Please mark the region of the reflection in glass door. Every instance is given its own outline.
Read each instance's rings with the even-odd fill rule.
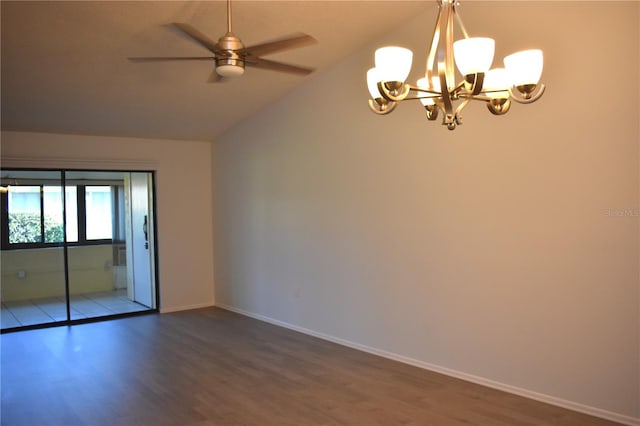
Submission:
[[[80,321],[94,318],[157,310],[155,271],[153,188],[153,177],[151,173],[80,171],[55,172],[3,170],[0,196],[2,200],[2,305],[0,325],[3,330],[58,322]]]

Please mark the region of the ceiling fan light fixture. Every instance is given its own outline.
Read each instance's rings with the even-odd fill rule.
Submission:
[[[221,65],[216,68],[216,73],[222,77],[228,78],[232,78],[242,76],[244,73],[244,67],[237,65]]]
[[[244,45],[240,39],[231,32],[230,27],[228,32],[218,40],[218,46],[221,52],[216,54],[215,62],[216,64],[216,73],[222,77],[231,78],[242,76],[244,73],[244,62],[242,57],[236,53],[236,51],[244,48]]]
[[[236,64],[226,64],[216,64],[216,73],[222,77],[228,78],[232,78],[242,76],[244,73],[244,63]]]

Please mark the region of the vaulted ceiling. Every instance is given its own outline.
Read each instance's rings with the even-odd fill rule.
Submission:
[[[432,1],[238,1],[233,2],[233,30],[248,46],[299,32],[310,34],[318,40],[318,44],[271,55],[268,59],[317,68],[315,73],[305,77],[249,68],[240,79],[221,83],[207,83],[214,63],[208,61],[133,63],[126,59],[132,56],[206,56],[208,51],[166,25],[174,22],[187,22],[216,41],[226,30],[226,1],[140,1],[134,2],[112,1],[1,1],[1,104],[3,130],[196,140],[212,140],[231,126],[270,104],[370,41],[399,25],[405,20],[437,5]]]

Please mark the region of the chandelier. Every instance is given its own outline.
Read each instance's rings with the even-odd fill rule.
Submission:
[[[490,112],[496,115],[506,114],[511,107],[511,100],[524,104],[535,102],[544,94],[545,86],[539,83],[543,66],[543,55],[541,50],[536,49],[517,52],[504,58],[504,68],[491,68],[495,47],[495,40],[484,37],[469,37],[458,13],[459,4],[458,0],[436,0],[440,8],[429,52],[427,57],[424,78],[419,79],[415,86],[405,82],[411,69],[413,53],[409,49],[395,46],[388,46],[377,49],[375,53],[375,67],[367,71],[367,83],[370,95],[369,106],[373,112],[383,115],[392,112],[400,101],[417,100],[425,107],[427,120],[436,120],[441,111],[443,124],[451,131],[461,124],[461,112],[471,100],[484,101]],[[464,37],[454,42],[454,22]],[[454,62],[462,78],[456,83]]]

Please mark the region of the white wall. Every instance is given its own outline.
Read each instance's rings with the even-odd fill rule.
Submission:
[[[413,81],[418,77],[435,20],[436,8],[323,73],[313,76],[305,86],[228,132],[215,145],[214,165],[217,304],[412,360],[416,363],[468,375],[558,403],[630,423],[640,418],[640,351],[638,212],[639,71],[638,2],[601,2],[464,2],[461,14],[470,33],[496,37],[498,58],[522,48],[541,47],[545,53],[546,96],[535,105],[515,105],[505,117],[493,117],[481,103],[466,108],[463,126],[451,133],[438,123],[427,122],[418,104],[403,103],[391,116],[380,117],[368,112],[365,72],[372,65],[374,48],[387,43],[399,43],[415,50]],[[610,216],[621,210],[631,210],[631,216]]]
[[[15,132],[2,132],[2,166],[14,165],[40,167],[59,167],[97,169],[135,169],[156,170],[156,188],[160,300],[160,308],[162,312],[214,305],[213,267],[212,200],[211,144],[207,142],[159,140]]]

